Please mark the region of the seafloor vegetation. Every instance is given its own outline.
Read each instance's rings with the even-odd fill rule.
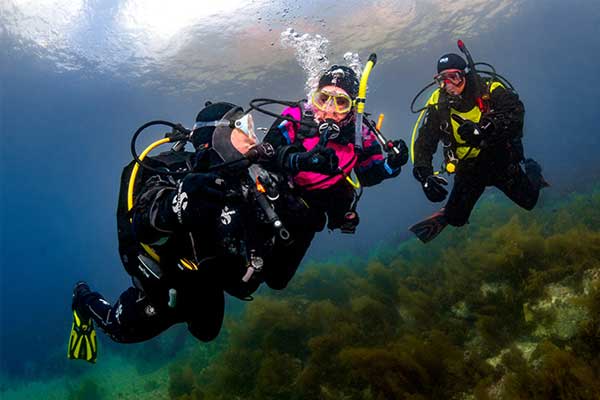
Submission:
[[[189,355],[170,367],[169,394],[173,400],[211,399],[600,399],[600,189],[591,193],[573,196],[531,213],[517,210],[514,205],[489,199],[478,210],[469,227],[449,230],[427,247],[413,240],[384,247],[362,265],[329,265],[325,263],[308,265],[287,290],[260,295],[247,309],[240,320],[228,322],[228,347],[204,369]]]
[[[478,207],[469,226],[459,229],[449,229],[427,246],[414,240],[390,242],[377,248],[367,259],[348,258],[348,262],[313,263],[305,266],[285,291],[262,290],[241,313],[230,313],[225,329],[216,341],[208,344],[192,341],[182,325],[152,341],[136,346],[112,346],[104,339],[98,365],[70,362],[68,378],[76,378],[58,391],[44,391],[44,398],[92,399],[253,400],[290,400],[479,399],[600,399],[600,187],[582,194],[576,194],[543,204],[531,213],[521,210],[501,197],[488,196]],[[11,392],[16,400],[43,389],[32,389],[28,392]]]

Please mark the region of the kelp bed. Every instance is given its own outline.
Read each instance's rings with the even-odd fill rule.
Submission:
[[[263,290],[238,318],[227,320],[226,328],[216,345],[220,352],[207,358],[205,345],[199,342],[169,365],[169,397],[178,400],[239,399],[365,399],[600,399],[600,189],[584,194],[576,194],[528,213],[509,203],[489,198],[479,206],[469,226],[459,229],[448,228],[439,238],[426,246],[415,240],[384,244],[367,259],[306,265],[286,290],[279,292]]]

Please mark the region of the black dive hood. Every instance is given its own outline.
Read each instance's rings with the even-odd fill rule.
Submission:
[[[467,75],[475,73],[486,78],[490,78],[500,82],[505,86],[515,91],[513,85],[504,77],[496,72],[495,68],[491,64],[484,62],[474,62],[469,51],[462,40],[458,40],[457,43],[458,47],[467,59]],[[434,79],[432,82],[428,84],[416,94],[411,103],[410,108],[412,113],[419,113],[428,108],[435,105],[426,105],[418,109],[415,109],[415,105],[422,95],[432,87],[437,85]],[[480,109],[484,108],[483,101],[485,100],[483,97],[483,90],[480,88],[475,88],[476,92],[476,101]],[[471,77],[475,85],[479,85],[479,80],[474,76]],[[484,69],[478,69],[477,66],[484,67]]]

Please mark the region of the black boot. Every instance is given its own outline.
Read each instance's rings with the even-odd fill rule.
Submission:
[[[344,220],[340,227],[341,232],[347,234],[354,234],[358,225],[360,221],[359,214],[355,211],[352,210],[347,212],[344,216]]]
[[[73,291],[72,300],[72,310],[76,311],[83,319],[87,319],[90,317],[89,312],[89,307],[87,307],[87,303],[91,297],[95,296],[94,295],[89,286],[85,281],[80,281],[75,284]]]

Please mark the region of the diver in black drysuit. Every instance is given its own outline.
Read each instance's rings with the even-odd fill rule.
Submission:
[[[241,299],[248,299],[263,281],[276,290],[284,288],[291,277],[288,273],[271,273],[278,270],[295,271],[304,254],[304,247],[300,253],[294,251],[296,244],[273,235],[272,226],[257,218],[260,213],[256,205],[245,202],[240,194],[239,176],[226,169],[207,172],[208,167],[223,162],[210,147],[213,126],[194,129],[192,137],[196,152],[171,152],[146,158],[146,163],[155,168],[164,168],[172,171],[193,167],[194,172],[174,177],[141,169],[140,191],[135,194],[135,202],[131,212],[127,212],[125,194],[133,162],[123,172],[118,214],[119,249],[124,266],[132,277],[133,285],[121,294],[118,300],[112,305],[98,292],[93,292],[85,282],[79,282],[74,289],[73,307],[84,319],[89,317],[116,342],[131,343],[144,341],[156,336],[177,322],[186,322],[191,333],[200,341],[210,341],[219,334],[224,314],[224,291]],[[236,116],[243,115],[240,108],[228,103],[215,103],[208,106],[198,114],[197,123],[224,120],[235,120]],[[242,256],[248,249],[255,249],[264,262],[264,268],[250,271],[247,257]],[[282,192],[278,209],[302,207],[302,203],[294,203],[294,198]],[[161,259],[157,263],[139,244],[147,243]],[[249,279],[242,279],[252,272]]]
[[[541,188],[547,185],[541,173],[541,166],[533,160],[524,158],[522,140],[525,108],[515,92],[494,81],[485,81],[478,75],[471,73],[465,74],[466,63],[458,54],[445,54],[438,62],[438,77],[441,88],[436,90],[432,96],[439,96],[427,110],[424,123],[420,130],[414,146],[414,164],[413,175],[421,184],[428,199],[433,202],[441,202],[446,198],[445,179],[434,174],[432,158],[440,141],[455,159],[448,161],[448,153],[444,154],[448,163],[454,161],[456,167],[454,185],[447,202],[441,213],[445,223],[455,226],[461,226],[467,223],[472,210],[487,186],[496,186],[523,209],[531,210],[536,205]],[[479,79],[480,84],[489,92],[489,112],[481,113],[476,102],[475,79]]]

